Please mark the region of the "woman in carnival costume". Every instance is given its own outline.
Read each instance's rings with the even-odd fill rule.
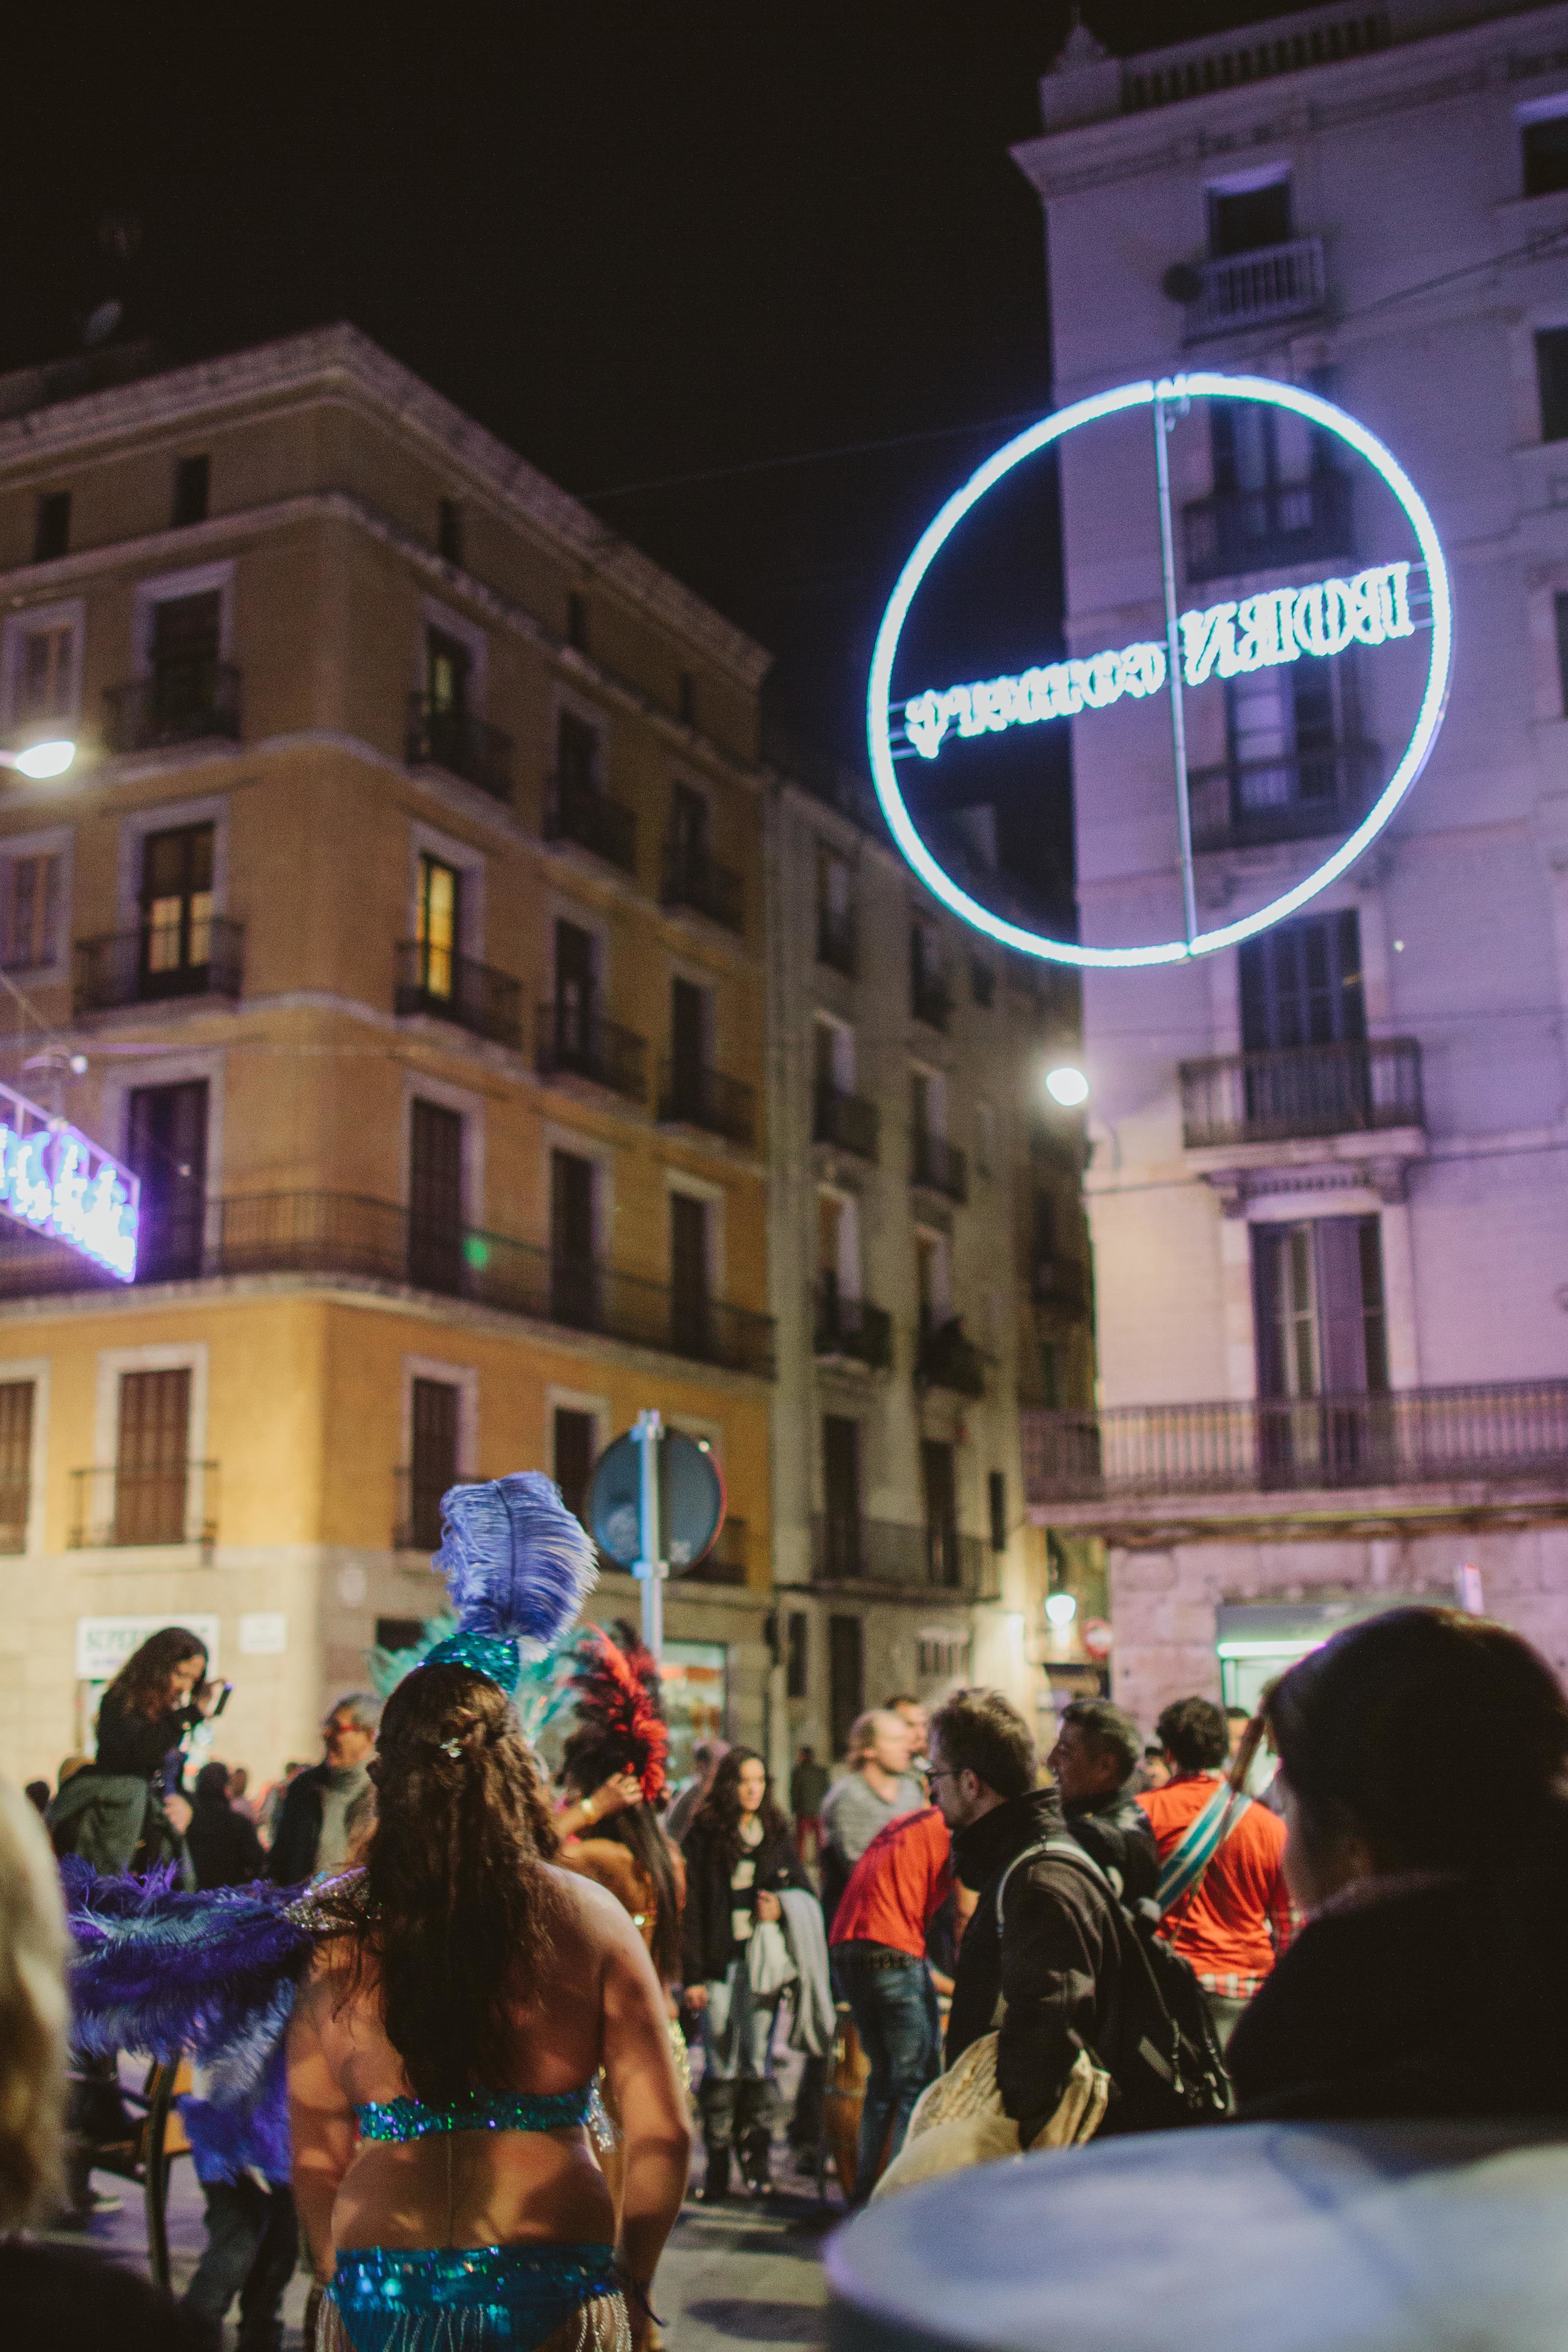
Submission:
[[[595,1880],[619,1898],[642,1935],[662,1985],[679,1984],[681,1972],[681,1917],[685,1891],[685,1864],[679,1850],[666,1834],[659,1818],[668,1803],[668,1735],[657,1663],[629,1626],[617,1621],[615,1640],[596,1630],[584,1634],[576,1645],[572,1687],[576,1695],[577,1726],[565,1742],[559,1776],[573,1800],[556,1817],[563,1865]]]
[[[593,1580],[592,1547],[547,1478],[525,1473],[447,1494],[439,1556],[459,1628],[397,1685],[384,1709],[374,1768],[379,1814],[363,1868],[290,1900],[251,1889],[182,1898],[116,1882],[79,1893],[77,2000],[99,2032],[149,2048],[176,2036],[207,2063],[207,2111],[185,2116],[196,2131],[220,2129],[231,2109],[263,2110],[279,2077],[283,2024],[296,2200],[324,2302],[316,2344],[347,2352],[620,2352],[647,2339],[653,2272],[684,2191],[690,2133],[666,2032],[666,2000],[637,1928],[613,1896],[555,1864],[556,1832],[512,1704],[522,1640],[536,1657],[557,1643]],[[602,2067],[622,2120],[624,2183],[618,2221],[587,2135],[594,2081]],[[143,1968],[150,1926],[181,1952],[180,1978],[151,1995]]]

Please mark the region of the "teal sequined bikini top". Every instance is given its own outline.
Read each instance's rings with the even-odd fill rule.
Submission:
[[[584,2125],[590,2120],[595,2086],[591,2082],[579,2088],[555,2095],[472,2093],[447,2105],[432,2106],[411,2095],[362,2105],[354,2110],[362,2137],[366,2140],[406,2141],[434,2135],[472,2130],[542,2132]]]

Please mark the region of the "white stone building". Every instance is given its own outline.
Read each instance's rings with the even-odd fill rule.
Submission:
[[[803,1740],[823,1758],[839,1755],[855,1714],[899,1691],[933,1697],[971,1677],[1002,1687],[1029,1710],[1050,1701],[1049,1665],[1065,1685],[1074,1643],[1049,1644],[1041,1606],[1049,1576],[1093,1599],[1094,1547],[1048,1548],[1023,1509],[1018,1402],[1090,1395],[1087,1242],[1077,1195],[1078,1122],[1051,1117],[1040,1087],[1051,1046],[1074,1044],[1075,990],[1019,964],[941,911],[876,828],[851,779],[816,793],[781,777],[767,805],[770,1264],[778,1357],[773,1408],[773,1549],[778,1654],[771,1721],[776,1769]]]
[[[1015,152],[1046,209],[1058,401],[1194,368],[1265,374],[1321,390],[1382,436],[1426,497],[1453,571],[1457,655],[1447,719],[1426,772],[1369,853],[1294,917],[1255,941],[1169,968],[1089,972],[1084,1007],[1095,1148],[1087,1186],[1095,1251],[1100,1412],[1034,1417],[1026,1444],[1035,1516],[1109,1538],[1117,1694],[1144,1717],[1188,1689],[1242,1699],[1328,1625],[1402,1595],[1477,1598],[1568,1666],[1568,7],[1396,0],[1320,8],[1129,59],[1108,58],[1081,28],[1042,88],[1044,135]],[[1233,920],[1301,878],[1372,805],[1407,737],[1429,634],[1399,645],[1246,672],[1186,694],[1199,928]],[[1170,438],[1183,608],[1353,573],[1413,551],[1392,501],[1358,462],[1293,418],[1196,404]],[[1169,709],[1165,694],[1072,720],[1082,938],[1123,945],[1181,933]],[[1073,653],[1164,636],[1149,410],[1070,440],[1063,457],[1066,568]]]

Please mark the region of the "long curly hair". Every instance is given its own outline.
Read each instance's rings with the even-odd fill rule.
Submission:
[[[205,1678],[208,1656],[205,1643],[187,1628],[168,1625],[152,1635],[129,1657],[102,1696],[111,1712],[154,1721],[170,1708],[169,1682],[174,1670],[194,1657],[200,1657]]]
[[[363,1874],[335,1901],[354,1950],[348,1988],[352,1992],[367,1955],[377,1965],[384,2026],[416,2096],[430,2104],[447,2104],[471,2090],[505,2087],[517,2057],[517,2011],[542,1981],[557,1898],[545,1866],[558,1850],[545,1794],[510,1702],[494,1683],[467,1666],[443,1664],[418,1668],[390,1695],[382,1717],[376,1766],[377,1819]]]
[[[715,1842],[731,1863],[740,1859],[742,1850],[740,1825],[742,1814],[737,1787],[742,1768],[749,1762],[762,1763],[766,1775],[765,1759],[746,1747],[731,1747],[721,1760],[706,1797],[694,1813],[689,1834],[698,1833]],[[772,1777],[768,1775],[758,1815],[766,1840],[788,1836],[788,1825],[773,1797]]]
[[[563,1745],[561,1779],[582,1796],[590,1796],[610,1778],[629,1772],[637,1778],[645,1801],[605,1816],[591,1833],[624,1845],[654,1886],[656,1916],[650,1954],[662,1982],[675,1981],[681,1972],[679,1895],[670,1845],[658,1818],[666,1807],[668,1736],[658,1664],[627,1622],[616,1621],[614,1641],[598,1631],[584,1638],[573,1685],[578,1694],[578,1726]]]

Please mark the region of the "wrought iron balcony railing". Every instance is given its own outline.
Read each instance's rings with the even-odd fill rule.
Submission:
[[[879,1114],[876,1103],[830,1087],[817,1087],[814,1095],[813,1141],[837,1146],[874,1162],[879,1155]]]
[[[1279,483],[1254,489],[1224,490],[1185,505],[1183,514],[1187,580],[1193,583],[1348,558],[1353,553],[1352,487],[1348,476],[1326,469],[1299,483]]]
[[[857,969],[857,929],[853,908],[836,909],[826,906],[819,906],[817,911],[816,958],[818,962],[852,979]]]
[[[964,1334],[961,1318],[954,1317],[940,1323],[929,1323],[921,1331],[915,1370],[917,1386],[937,1387],[975,1399],[985,1394],[984,1360],[980,1350]]]
[[[967,1163],[963,1150],[943,1139],[916,1127],[911,1133],[910,1182],[941,1193],[959,1204],[967,1200]]]
[[[748,1148],[755,1143],[754,1091],[750,1086],[704,1066],[676,1058],[661,1061],[658,1116],[661,1123],[685,1123]]]
[[[983,1538],[963,1535],[946,1525],[915,1526],[866,1518],[856,1513],[832,1512],[812,1518],[812,1570],[814,1581],[834,1584],[861,1584],[917,1598],[942,1591],[968,1602],[994,1599],[999,1590],[996,1558]]]
[[[408,697],[404,760],[409,767],[437,766],[471,783],[499,801],[510,802],[512,791],[510,768],[511,747],[510,738],[469,711],[437,706],[427,694],[416,691]]]
[[[892,1333],[890,1315],[864,1299],[845,1297],[835,1280],[824,1276],[815,1293],[814,1350],[818,1357],[843,1357],[875,1370],[886,1370],[892,1362]]]
[[[711,1549],[700,1563],[680,1572],[679,1582],[743,1588],[747,1581],[747,1528],[745,1520],[727,1517]]]
[[[521,986],[516,980],[489,966],[425,942],[403,942],[396,949],[395,1011],[399,1015],[422,1014],[451,1022],[485,1039],[518,1050],[521,1044]]]
[[[1310,838],[1350,830],[1366,812],[1382,757],[1378,745],[1357,742],[1284,757],[1228,761],[1193,770],[1188,779],[1194,848],[1209,851]]]
[[[241,672],[237,667],[205,656],[189,656],[160,661],[149,676],[105,690],[105,739],[109,751],[126,753],[214,738],[238,740],[241,731]]]
[[[661,902],[666,906],[690,908],[726,929],[741,933],[744,927],[744,887],[742,874],[717,862],[707,850],[689,841],[672,835],[664,844]]]
[[[415,1220],[405,1207],[364,1196],[324,1191],[241,1195],[209,1204],[199,1259],[192,1258],[191,1279],[282,1273],[413,1287],[765,1377],[773,1370],[773,1323],[770,1316],[714,1298],[693,1296],[610,1266],[564,1258],[542,1246],[453,1223]],[[114,1278],[100,1275],[80,1254],[17,1229],[0,1239],[0,1299],[52,1295],[101,1288]]]
[[[1302,1399],[1234,1401],[1123,1407],[1102,1411],[1026,1411],[1021,1415],[1026,1488],[1032,1503],[1147,1500],[1330,1487],[1381,1487],[1563,1477],[1568,1470],[1568,1380],[1545,1380]]]
[[[176,997],[217,996],[234,1000],[242,993],[244,927],[217,915],[186,924],[184,935],[149,926],[77,943],[73,1008],[81,1014]]]
[[[625,1097],[643,1104],[647,1097],[647,1043],[642,1037],[590,1011],[557,1000],[538,1006],[536,1021],[536,1066],[542,1076],[566,1075],[583,1078]]]
[[[1201,289],[1187,307],[1185,334],[1190,341],[1235,331],[1310,315],[1321,310],[1327,295],[1322,241],[1313,236],[1195,264]]]
[[[78,1469],[70,1472],[71,1504],[68,1544],[72,1549],[195,1543],[209,1547],[216,1538],[218,1465],[213,1462],[193,1461],[147,1467],[111,1466]]]
[[[1195,1150],[1420,1127],[1424,1122],[1420,1045],[1415,1038],[1345,1042],[1184,1062],[1180,1066],[1184,1147]]]
[[[589,782],[557,774],[550,780],[544,809],[543,833],[545,840],[568,842],[585,849],[620,870],[630,873],[636,869],[637,814]]]

